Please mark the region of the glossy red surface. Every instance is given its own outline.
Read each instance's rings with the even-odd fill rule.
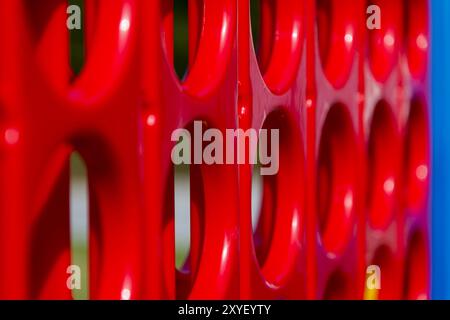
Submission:
[[[401,0],[261,0],[261,36],[259,50],[253,46],[249,0],[189,0],[189,64],[186,76],[180,81],[173,68],[173,13],[172,0],[86,0],[86,35],[87,59],[81,74],[74,79],[69,63],[66,0],[0,0],[0,122],[3,139],[0,149],[0,298],[15,299],[72,298],[66,286],[66,269],[70,264],[69,185],[69,156],[74,152],[80,153],[87,165],[90,193],[89,294],[92,299],[333,299],[362,299],[365,295],[366,266],[376,264],[382,268],[382,286],[378,298],[429,298],[428,206],[430,170],[428,111],[428,9],[425,1],[415,0],[420,10]],[[252,165],[191,165],[191,241],[188,262],[181,272],[175,268],[174,189],[171,134],[176,128],[190,128],[195,120],[217,129],[280,128],[280,169],[277,175],[264,178],[261,217],[253,233],[251,213]],[[369,4],[381,5],[384,16],[381,30],[366,29],[366,9]]]

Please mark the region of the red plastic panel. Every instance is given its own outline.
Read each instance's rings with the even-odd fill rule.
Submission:
[[[248,1],[241,1],[239,9],[239,56],[240,98],[238,110],[246,110],[239,123],[242,128],[259,128],[276,113],[284,113],[285,123],[278,122],[278,128],[292,133],[290,137],[282,137],[289,142],[294,139],[301,143],[304,154],[296,152],[297,147],[291,146],[290,151],[297,156],[287,192],[280,183],[268,189],[273,193],[281,192],[286,198],[275,202],[279,206],[268,215],[266,197],[273,202],[273,196],[267,195],[265,182],[260,225],[252,238],[250,217],[251,205],[249,196],[251,167],[240,170],[241,204],[241,267],[244,273],[241,279],[241,295],[246,298],[308,298],[312,299],[407,298],[428,298],[428,234],[427,230],[429,165],[427,86],[428,24],[426,1],[410,4],[406,1],[348,1],[316,0],[296,2],[267,0],[260,2],[261,10],[260,45],[257,53],[250,40]],[[372,292],[366,288],[366,267],[376,265],[381,268],[382,289]],[[366,8],[376,4],[381,10],[383,23],[380,30],[368,30]],[[285,248],[272,248],[279,228],[297,242],[296,252],[288,241],[284,243]],[[420,259],[420,278],[411,277],[411,259]],[[272,265],[268,257],[278,259],[278,277],[266,272]],[[285,207],[284,202],[294,196],[303,207]],[[269,252],[261,265],[261,250]],[[277,221],[290,219],[290,226],[285,226]],[[273,76],[272,66],[277,66],[277,77]],[[290,253],[291,260],[285,258],[286,249]],[[299,133],[295,133],[290,127],[299,127]],[[295,172],[305,170],[301,176]]]
[[[194,121],[203,121],[204,129],[211,127],[224,131],[237,127],[237,41],[236,37],[237,23],[237,3],[231,0],[217,1],[189,1],[190,61],[186,77],[181,82],[176,76],[172,65],[173,35],[173,11],[171,1],[162,0],[158,1],[142,1],[141,19],[142,23],[143,99],[142,103],[144,187],[143,198],[147,214],[145,223],[146,265],[147,274],[143,296],[147,298],[183,298],[198,299],[239,298],[238,250],[239,246],[237,165],[191,165],[191,248],[189,256],[189,267],[181,272],[175,270],[175,245],[173,177],[173,166],[171,160],[172,145],[171,136],[175,129],[186,128],[192,131]],[[203,16],[201,28],[197,22]],[[223,190],[227,190],[225,198]]]

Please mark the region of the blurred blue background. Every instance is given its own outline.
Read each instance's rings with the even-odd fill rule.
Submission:
[[[450,183],[450,69],[450,0],[431,0],[432,14],[432,119],[433,141],[433,161],[432,204],[432,294],[433,299],[450,299],[450,195],[449,191]]]
[[[431,225],[432,247],[432,299],[450,299],[450,0],[430,0],[431,7],[432,43],[432,80],[431,84],[432,100],[431,114],[432,112],[433,166],[432,189],[432,221]],[[185,1],[175,1],[175,21],[180,21],[175,26],[175,66],[180,79],[186,70],[187,60],[187,18]],[[79,264],[86,267],[86,251],[84,247],[87,242],[87,214],[77,216],[73,222],[78,249],[75,250],[75,261],[79,260]],[[87,203],[85,181],[81,177],[85,176],[82,170],[83,166],[79,158],[75,158],[73,162],[73,175],[81,179],[75,179],[72,187],[76,192],[75,211],[87,211],[87,209],[77,209]],[[82,32],[75,32],[71,33],[73,49],[71,59],[75,73],[79,72],[83,64]],[[184,230],[184,234],[177,243],[186,244],[189,231],[189,222],[177,217],[178,229]],[[187,175],[181,175],[181,189],[188,189],[185,184],[188,180]],[[184,260],[187,250],[183,248],[183,255],[177,256],[178,265]],[[185,204],[188,199],[184,194],[178,207],[189,207]],[[79,0],[70,0],[70,3],[82,6],[83,2]],[[180,212],[181,218],[188,217],[188,213]],[[86,293],[77,295],[78,298],[87,298]],[[175,210],[179,212],[183,210]]]

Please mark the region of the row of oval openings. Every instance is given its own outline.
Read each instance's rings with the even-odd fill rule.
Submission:
[[[303,199],[302,187],[295,189],[290,186],[289,181],[303,181],[304,170],[302,164],[304,160],[301,137],[293,122],[287,114],[281,111],[275,111],[269,115],[264,124],[263,129],[279,129],[279,172],[273,176],[268,176],[263,180],[260,174],[261,164],[254,165],[252,184],[252,214],[255,248],[258,260],[264,267],[264,276],[269,281],[275,283],[282,280],[282,276],[291,265],[292,253],[297,251],[293,248],[297,242],[294,237],[299,234],[298,228],[300,228]],[[174,166],[175,182],[174,191],[175,203],[176,264],[178,271],[196,273],[192,268],[190,240],[189,235],[191,231],[190,217],[197,220],[199,214],[190,212],[190,208],[205,207],[200,204],[192,205],[192,201],[196,202],[200,201],[198,195],[193,199],[191,184],[202,180],[202,169],[198,166],[193,165],[189,166]],[[267,149],[272,150],[271,145],[272,141],[269,137]],[[196,193],[200,192],[197,182]],[[202,248],[196,248],[196,252],[200,252]],[[277,247],[277,250],[270,250],[271,247]],[[280,271],[280,267],[288,268]],[[280,264],[280,259],[286,262]],[[275,224],[280,227],[273,228]],[[194,171],[195,177],[191,176]]]
[[[95,0],[87,2],[83,0],[58,0],[48,1],[43,5],[31,0],[24,0],[30,33],[28,34],[37,63],[43,74],[49,75],[48,80],[55,88],[65,90],[75,84],[80,91],[86,94],[96,93],[100,88],[109,85],[113,79],[111,72],[124,55],[126,46],[130,38],[132,7],[128,2],[106,2]],[[118,23],[117,37],[104,36],[111,33],[111,25]],[[96,28],[87,33],[88,26]],[[90,71],[96,68],[95,78]],[[67,42],[67,46],[61,45]]]
[[[402,140],[400,130],[389,105],[383,101],[377,104],[372,117],[367,146],[368,165],[366,169],[368,174],[367,187],[357,195],[357,168],[364,169],[359,166],[355,135],[351,120],[344,106],[336,105],[331,108],[321,132],[318,163],[318,213],[322,244],[331,255],[339,254],[346,246],[353,230],[355,203],[356,197],[363,197],[369,225],[375,230],[386,230],[398,212],[404,208],[414,215],[421,214],[426,206],[429,180],[429,140],[427,106],[421,98],[414,98],[411,104],[409,116]]]
[[[382,11],[381,29],[369,31],[369,51],[373,73],[378,80],[385,80],[396,61],[395,55],[400,45],[398,39],[404,28],[407,33],[405,46],[410,60],[410,69],[414,76],[420,77],[426,72],[428,41],[428,33],[427,4],[425,0],[406,1],[404,5],[399,1],[372,0],[367,2],[367,6],[356,7],[353,0],[342,4],[332,0],[316,0],[319,51],[324,70],[332,82],[337,86],[342,85],[350,70],[355,49],[356,24],[353,18],[367,13],[365,8],[376,4]],[[275,92],[283,92],[293,79],[301,56],[304,34],[304,3],[300,1],[282,1],[250,0],[253,45],[258,53],[258,62],[267,84]],[[195,57],[195,52],[188,52],[197,49],[198,43],[189,47],[189,41],[199,41],[193,37],[189,39],[188,0],[174,1],[173,63],[176,73],[180,79],[186,78],[190,64]],[[409,18],[402,24],[402,8]],[[341,61],[337,65],[334,61]]]
[[[188,70],[189,58],[189,54],[188,50],[189,46],[188,33],[189,26],[188,21],[188,0],[175,0],[173,3],[173,49],[170,49],[171,53],[170,56],[173,56],[173,65],[176,73],[180,79],[184,78]],[[74,29],[70,30],[70,63],[75,77],[80,74],[83,68],[85,62],[86,48],[84,27],[80,29]],[[82,25],[84,26],[85,9],[84,0],[70,0],[68,5],[75,5],[81,8]]]
[[[264,265],[273,242],[283,234],[290,233],[289,221],[292,221],[292,216],[288,216],[285,221],[275,214],[284,214],[279,210],[274,210],[279,198],[275,194],[282,192],[284,198],[289,200],[286,187],[292,190],[291,184],[280,188],[279,182],[301,184],[301,177],[288,170],[266,184],[258,173],[258,167],[253,171],[252,190],[252,224],[255,237],[255,248],[260,266]],[[70,211],[72,254],[72,264],[80,266],[82,278],[81,289],[73,289],[74,299],[88,299],[88,242],[89,196],[86,166],[79,154],[74,153],[71,158]],[[175,182],[174,186],[175,206],[175,243],[176,267],[181,271],[186,265],[190,249],[190,171],[188,166],[175,166],[174,174]],[[408,278],[405,289],[409,298],[422,298],[426,293],[426,285],[427,265],[415,271],[409,269],[406,274]],[[416,268],[426,262],[426,246],[422,238],[414,236],[410,243],[412,248],[408,257]],[[380,249],[374,258],[374,263],[381,266],[387,279],[392,274],[391,265],[393,260],[391,256],[386,256],[386,252]],[[336,287],[336,283],[345,282],[343,277],[337,274],[330,278],[329,285],[330,289],[326,291],[325,297],[330,298],[340,293],[347,294],[344,285]],[[266,277],[271,277],[271,281],[276,282],[280,275],[276,272],[279,268],[272,263],[273,270],[266,268]],[[397,294],[395,286],[388,285],[383,293],[384,297]],[[377,290],[366,292],[367,298],[375,298],[381,293]],[[286,259],[286,256],[280,255],[282,250],[277,249],[277,265],[283,265],[279,259]],[[420,272],[420,277],[412,277],[411,272]],[[294,175],[287,180],[282,176],[289,174]],[[270,206],[270,210],[264,210],[262,206]],[[293,196],[300,194],[302,190],[297,190]],[[295,207],[287,208],[285,206],[281,209],[291,209]],[[289,245],[278,241],[278,244]],[[282,166],[286,169],[286,162]]]
[[[342,3],[331,0],[316,0],[319,53],[325,73],[334,85],[341,86],[349,74],[356,46],[357,28],[354,19],[365,12],[366,7],[376,3],[381,9],[381,30],[369,30],[369,50],[370,62],[374,76],[381,81],[385,80],[397,60],[396,54],[401,46],[405,46],[409,59],[410,72],[415,76],[420,78],[425,74],[427,63],[428,35],[427,0],[397,1],[369,0],[366,6],[356,6],[354,1],[346,0]],[[275,92],[282,92],[287,88],[295,76],[302,50],[304,35],[304,3],[300,1],[273,2],[265,0],[251,0],[251,17],[254,46],[258,52],[258,62],[267,84]],[[188,0],[178,0],[173,2],[173,8],[169,8],[173,15],[172,27],[173,43],[166,45],[176,73],[181,80],[187,77],[189,66],[194,62],[200,39],[189,35]],[[85,62],[85,34],[83,29],[70,31],[70,58],[74,77],[80,73]],[[84,18],[84,0],[70,0],[69,4],[80,5]],[[199,16],[204,13],[198,10],[192,18],[202,22]],[[202,8],[199,1],[195,1],[197,8]],[[401,37],[405,30],[408,36]],[[403,14],[409,18],[403,20]],[[404,37],[406,41],[397,41]],[[31,19],[39,24],[39,20]],[[42,61],[47,61],[43,56]]]
[[[287,116],[281,112],[276,112],[268,116],[264,126],[268,128],[280,128],[280,170],[276,176],[260,176],[258,164],[254,167],[252,182],[252,225],[254,250],[264,277],[269,283],[280,284],[291,266],[292,256],[296,254],[295,237],[299,235],[302,221],[304,188],[304,166],[301,140],[298,136],[295,127],[291,125]],[[369,223],[376,229],[385,229],[391,222],[399,201],[395,196],[396,183],[403,177],[406,185],[406,203],[413,212],[419,212],[426,200],[428,175],[428,137],[425,105],[416,99],[412,105],[406,135],[404,161],[406,172],[401,176],[394,175],[401,170],[400,143],[398,134],[386,104],[382,101],[377,107],[372,121],[371,136],[368,147],[369,159],[369,186],[367,192],[367,203]],[[355,137],[351,120],[343,105],[334,105],[331,110],[324,125],[319,151],[318,174],[318,193],[317,197],[319,226],[322,244],[330,255],[340,254],[347,244],[351,236],[354,223],[354,203],[356,195],[357,173],[355,169],[358,165]],[[175,211],[177,267],[182,270],[189,256],[190,212],[190,180],[188,167],[175,168]]]

